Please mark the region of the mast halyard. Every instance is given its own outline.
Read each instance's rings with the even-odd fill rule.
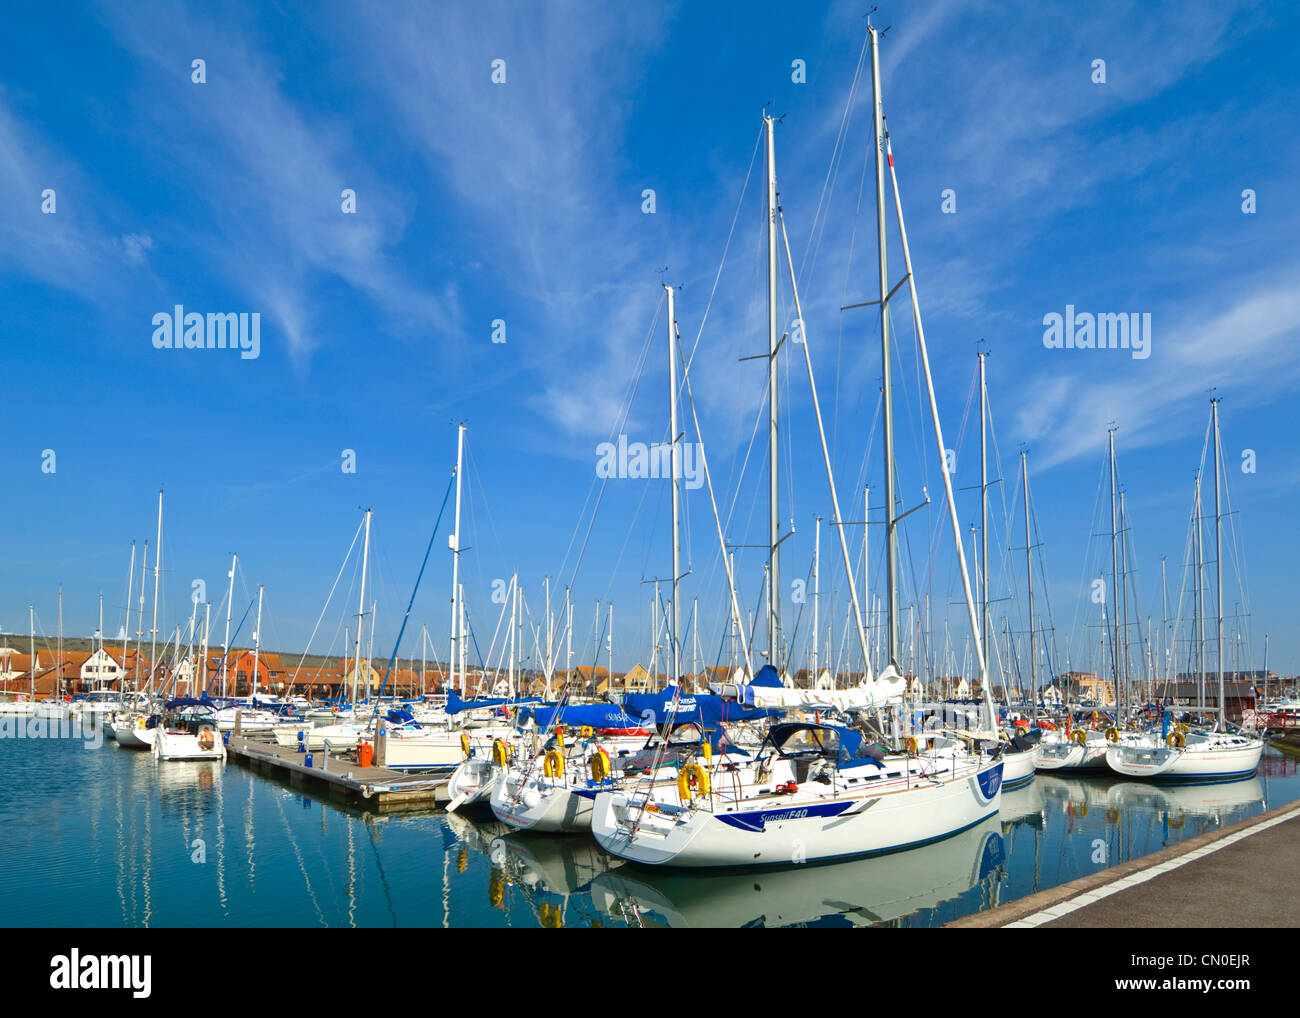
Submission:
[[[978,355],[981,412],[980,433],[981,465],[981,540],[980,563],[981,613],[981,626],[982,644],[987,653],[989,646],[988,539],[988,487],[987,464],[987,422],[988,418],[985,364],[985,353],[981,351]]]
[[[777,333],[777,193],[774,160],[774,119],[765,114],[766,140],[768,243],[768,320],[769,342],[768,358],[769,374],[769,548],[767,597],[768,629],[768,663],[777,668],[780,618],[780,525],[778,515],[779,476],[777,351],[779,344]]]
[[[1021,455],[1025,502],[1024,512],[1025,517],[1026,553],[1029,636],[1029,658],[1030,664],[1029,685],[1031,691],[1037,691],[1036,666],[1036,650],[1033,607],[1032,537],[1031,533],[1029,500],[1030,496],[1027,469],[1027,452],[1022,450]]]
[[[365,608],[366,576],[368,568],[368,559],[372,510],[366,509],[364,518],[365,532],[363,551],[363,558],[358,613],[358,620],[354,653],[351,689],[351,703],[355,708],[357,693],[358,678],[360,671],[360,652],[363,633],[363,623]]]
[[[1221,468],[1220,459],[1221,450],[1218,417],[1218,400],[1216,396],[1212,401],[1212,420],[1214,443],[1214,466],[1215,472],[1214,487],[1215,509],[1216,571],[1217,596],[1216,601],[1216,625],[1218,692],[1218,730],[1223,731],[1225,726],[1223,651],[1223,611],[1220,477]]]
[[[449,545],[453,555],[451,615],[450,688],[463,692],[464,676],[460,675],[458,680],[460,640],[460,622],[461,618],[459,599],[460,590],[459,575],[461,500],[461,485],[465,426],[462,422],[458,427],[458,442],[456,475],[456,503],[453,535],[449,535]]]
[[[670,683],[680,683],[680,616],[679,581],[681,576],[680,559],[680,500],[678,444],[679,435],[677,416],[678,395],[675,308],[673,287],[665,285],[667,298],[668,342],[670,393],[670,439],[669,450],[671,469],[672,589],[670,647]]]
[[[1125,680],[1121,664],[1119,602],[1117,501],[1115,471],[1114,437],[1115,427],[1110,427],[1108,431],[1110,495],[1112,532],[1112,585],[1111,597],[1113,638],[1112,647],[1112,670],[1117,704],[1122,698],[1121,688]]]
[[[868,26],[871,49],[877,214],[883,397],[882,403],[885,475],[886,624],[888,663],[898,666],[897,575],[897,553],[892,382],[892,354],[889,324],[889,296],[885,196],[885,137],[878,48],[879,34],[873,26]]]

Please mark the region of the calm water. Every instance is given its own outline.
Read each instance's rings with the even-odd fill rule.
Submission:
[[[953,839],[908,853],[836,865],[735,875],[677,875],[622,864],[605,856],[589,838],[517,835],[483,816],[464,818],[437,813],[379,816],[341,808],[231,764],[155,763],[151,755],[118,749],[115,743],[88,750],[78,740],[2,740],[0,744],[0,923],[11,926],[389,926],[684,925],[717,926],[860,925],[931,926],[1062,883],[1300,797],[1297,761],[1269,748],[1256,778],[1225,785],[1161,788],[1125,781],[1038,776],[1028,788],[1004,794],[1002,815]]]

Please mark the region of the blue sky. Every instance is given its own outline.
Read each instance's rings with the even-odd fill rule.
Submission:
[[[668,437],[660,277],[679,285],[678,325],[697,353],[692,372],[708,456],[733,544],[766,541],[763,442],[749,448],[766,389],[761,362],[737,362],[767,343],[761,153],[754,159],[765,101],[779,114],[776,167],[846,516],[858,520],[864,480],[880,516],[879,322],[839,306],[877,297],[868,86],[859,90],[836,149],[865,30],[862,5],[757,6],[548,4],[46,5],[11,13],[0,65],[0,303],[5,401],[0,627],[25,635],[29,602],[52,638],[57,585],[64,585],[66,632],[90,633],[103,589],[110,634],[120,626],[131,540],[152,539],[157,489],[166,489],[163,632],[188,621],[194,578],[219,602],[231,551],[240,553],[235,614],[266,584],[265,643],[302,650],[366,506],[374,509],[376,651],[389,650],[454,462],[456,421],[468,423],[463,571],[472,620],[484,650],[497,618],[492,582],[518,570],[533,619],[540,621],[543,577],[574,586],[576,663],[591,663],[593,607],[614,600],[617,668],[648,658],[649,589],[641,580],[669,573],[667,484],[612,480],[592,523],[597,445],[618,432],[648,444]],[[883,87],[946,442],[955,452],[963,528],[976,518],[977,421],[963,428],[979,338],[988,342],[990,401],[1007,483],[993,494],[995,626],[1023,630],[1023,526],[1014,518],[1016,453],[1027,446],[1059,667],[1095,668],[1098,613],[1088,583],[1110,560],[1094,511],[1109,422],[1114,422],[1137,571],[1135,618],[1160,620],[1160,556],[1167,556],[1171,605],[1177,602],[1191,498],[1213,386],[1218,390],[1244,603],[1236,563],[1224,573],[1227,610],[1249,603],[1243,663],[1260,665],[1266,631],[1274,670],[1295,671],[1293,507],[1300,476],[1295,395],[1300,390],[1296,71],[1290,48],[1300,14],[1289,5],[1105,3],[1081,17],[1073,4],[892,4],[881,10]],[[946,616],[957,660],[967,646],[934,446],[922,413],[909,309],[897,304],[899,499],[905,509],[934,497],[904,528],[905,605],[931,593],[938,645]],[[831,515],[803,368],[782,359],[783,463],[783,607],[788,635],[799,612],[790,582],[809,573],[814,517]],[[727,608],[708,498],[688,492],[683,604],[698,597],[703,661],[717,661]],[[154,349],[152,317],[178,303],[193,311],[261,313],[261,355]],[[1152,314],[1152,355],[1044,348],[1043,316],[1066,309]],[[413,617],[446,653],[450,572],[444,526]],[[841,644],[846,590],[830,533],[822,531],[823,613]],[[348,565],[312,651],[339,653],[356,571]],[[759,606],[763,554],[740,553],[741,601]],[[882,593],[880,528],[872,528],[872,590]],[[804,665],[808,605],[792,653]],[[342,189],[355,190],[357,214],[341,212]],[[794,317],[782,265],[782,321]],[[891,278],[902,278],[900,250],[891,240]]]

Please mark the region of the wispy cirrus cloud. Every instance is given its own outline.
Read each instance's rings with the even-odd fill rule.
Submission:
[[[332,277],[370,300],[381,318],[396,326],[454,332],[461,326],[458,293],[450,281],[429,289],[408,278],[391,254],[402,238],[408,216],[401,191],[382,184],[368,166],[344,120],[290,95],[283,58],[257,32],[249,10],[227,11],[228,17],[205,16],[179,4],[158,4],[153,18],[111,7],[103,8],[103,19],[141,67],[141,84],[134,98],[140,141],[182,169],[170,179],[181,190],[166,197],[206,209],[206,215],[173,220],[164,226],[175,242],[203,253],[232,287],[267,308],[286,336],[290,357],[304,368],[326,323],[316,308],[319,289]],[[358,215],[343,214],[343,189],[358,192]],[[192,81],[192,59],[204,60],[206,82]]]

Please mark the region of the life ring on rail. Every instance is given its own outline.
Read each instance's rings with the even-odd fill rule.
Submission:
[[[598,783],[602,782],[611,775],[611,765],[608,753],[603,747],[597,747],[596,752],[589,758],[589,767],[592,780]]]
[[[565,772],[565,761],[563,755],[557,750],[551,750],[546,753],[543,765],[543,772],[545,777],[550,778],[554,778],[563,776]]]
[[[918,746],[917,739],[913,736],[908,736],[904,742],[905,749],[909,755],[916,755],[918,752]]]
[[[200,749],[204,751],[211,751],[215,746],[215,737],[211,729],[205,728],[198,733],[198,744]]]
[[[580,729],[579,734],[581,738],[586,739],[593,738],[595,733],[593,727],[584,725]]]
[[[462,732],[460,736],[460,744],[463,754],[468,758],[471,754],[471,744],[470,739],[467,733]]]
[[[1072,737],[1074,742],[1079,745],[1082,746],[1086,745],[1087,739],[1087,734],[1082,730],[1075,730]]]
[[[1181,731],[1175,730],[1170,732],[1166,739],[1166,743],[1169,748],[1174,748],[1181,749],[1185,747],[1186,742],[1184,734]]]
[[[690,763],[681,769],[677,784],[679,797],[683,802],[690,799],[707,796],[709,792],[709,781],[707,771],[700,765],[696,763]]]
[[[1112,726],[1106,730],[1106,738],[1109,743],[1114,744],[1118,744],[1120,733],[1116,727]]]
[[[1095,728],[1098,724],[1099,718],[1099,714],[1097,711],[1093,711],[1092,716],[1092,723]]]
[[[498,738],[493,742],[492,749],[492,760],[494,764],[503,767],[507,765],[510,757],[510,748],[504,740]]]

